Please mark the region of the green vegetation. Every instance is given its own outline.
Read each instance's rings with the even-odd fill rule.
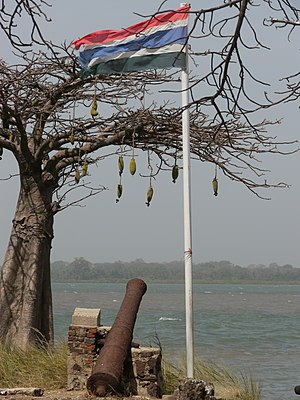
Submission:
[[[237,399],[242,400],[261,400],[261,387],[253,375],[249,375],[244,373],[237,374],[224,366],[220,367],[213,363],[202,362],[201,360],[195,360],[195,379],[203,380],[208,383],[214,384],[216,396],[220,397],[224,400],[233,400]],[[163,371],[165,383],[165,392],[169,394],[174,392],[177,386],[179,377],[186,376],[185,369],[170,363],[167,361],[163,361]]]
[[[52,349],[46,350],[42,348],[32,347],[29,351],[25,352],[20,349],[16,349],[10,350],[0,345],[0,387],[40,387],[48,390],[66,388],[67,378],[67,346],[62,344]]]
[[[64,343],[50,350],[33,347],[27,352],[20,350],[10,350],[2,346],[0,348],[0,387],[40,387],[46,390],[66,389],[67,385],[67,347]],[[197,360],[195,363],[195,378],[200,379],[214,384],[217,396],[225,400],[260,400],[260,387],[254,378],[245,374],[237,375],[225,367],[219,367],[212,363],[207,363]],[[173,393],[177,386],[179,378],[186,376],[184,369],[165,360],[163,362],[163,372],[165,384],[165,393]]]
[[[130,262],[125,262],[119,261],[112,263],[92,263],[82,258],[78,258],[71,262],[57,261],[52,264],[52,279],[59,282],[68,281],[87,281],[110,282],[122,282],[137,276],[149,282],[182,282],[184,279],[184,262],[175,261],[166,263],[147,263],[141,259]],[[251,265],[246,268],[233,264],[228,261],[221,261],[217,262],[209,262],[193,265],[193,272],[194,281],[201,283],[221,283],[225,282],[234,283],[242,282],[257,283],[300,283],[300,268],[296,268],[288,264],[280,266],[275,263],[271,264],[267,267],[263,265]]]

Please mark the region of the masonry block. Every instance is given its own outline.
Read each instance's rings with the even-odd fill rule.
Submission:
[[[74,325],[86,327],[91,326],[91,327],[100,326],[100,322],[101,310],[99,309],[76,308],[75,308],[74,312],[72,316],[72,325]]]

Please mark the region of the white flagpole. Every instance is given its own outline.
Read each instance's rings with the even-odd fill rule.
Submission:
[[[190,158],[190,119],[188,106],[189,102],[189,88],[188,45],[186,45],[186,60],[185,67],[182,71],[182,106],[184,109],[182,115],[182,130],[183,152],[183,184],[184,218],[184,248],[185,270],[185,299],[186,321],[186,346],[187,368],[187,378],[194,378],[194,338],[193,315],[193,304],[192,281],[192,240],[191,217],[191,197]],[[189,5],[189,3],[181,3],[179,7],[183,7]]]

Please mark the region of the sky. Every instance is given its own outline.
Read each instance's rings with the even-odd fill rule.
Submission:
[[[118,180],[117,160],[115,156],[91,169],[91,181],[106,186],[108,190],[87,200],[82,207],[72,207],[58,214],[55,219],[52,261],[62,260],[71,262],[75,257],[83,257],[92,262],[132,261],[139,258],[149,262],[165,262],[184,259],[183,225],[182,172],[176,184],[172,183],[170,172],[162,172],[153,183],[154,195],[150,208],[145,203],[148,180],[137,175],[131,177],[127,169],[123,179],[124,191],[121,201],[117,204],[115,200]],[[299,166],[300,152],[291,156],[267,156],[262,158],[262,166],[271,171],[267,177],[270,182],[285,182],[291,185],[289,189],[273,189],[262,192],[272,200],[261,200],[240,184],[232,181],[219,173],[219,195],[214,197],[211,183],[214,176],[214,165],[192,161],[191,171],[193,263],[227,260],[238,265],[262,264],[267,265],[273,262],[300,267],[299,236],[300,217],[299,212],[300,197]],[[141,21],[134,11],[145,15],[153,13],[158,7],[161,1],[143,2],[136,0],[100,2],[96,0],[89,0],[84,4],[80,0],[49,1],[54,6],[48,11],[53,21],[43,26],[45,36],[56,42],[69,42],[93,31],[104,29],[119,29]],[[291,42],[287,42],[285,32],[270,27],[265,40],[274,50],[267,56],[251,56],[254,67],[276,85],[277,78],[290,67],[299,64],[299,43],[297,32],[292,37]],[[0,180],[1,205],[3,211],[0,216],[0,265],[3,260],[9,236],[18,193],[18,179]],[[272,110],[266,110],[266,118],[283,118],[282,126],[272,128],[271,134],[277,135],[282,140],[297,140],[299,136],[299,110],[295,102]],[[5,151],[0,170],[1,179],[16,171],[15,161]],[[147,173],[145,158],[139,154],[136,159],[139,174]],[[4,41],[0,51],[4,59],[11,60],[12,56],[8,43]],[[170,0],[165,3],[164,9],[178,8],[178,2]],[[200,7],[202,2],[194,2],[192,8]],[[179,97],[174,95],[174,101],[180,105]],[[154,101],[149,95],[148,102]]]

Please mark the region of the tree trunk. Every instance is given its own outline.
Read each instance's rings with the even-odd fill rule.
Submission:
[[[53,329],[52,300],[50,276],[50,253],[53,236],[53,213],[51,208],[52,188],[44,184],[40,176],[21,174],[20,192],[15,214],[12,230],[0,277],[0,342],[10,346],[16,346],[26,350],[27,344],[43,343],[47,344],[53,342]]]

